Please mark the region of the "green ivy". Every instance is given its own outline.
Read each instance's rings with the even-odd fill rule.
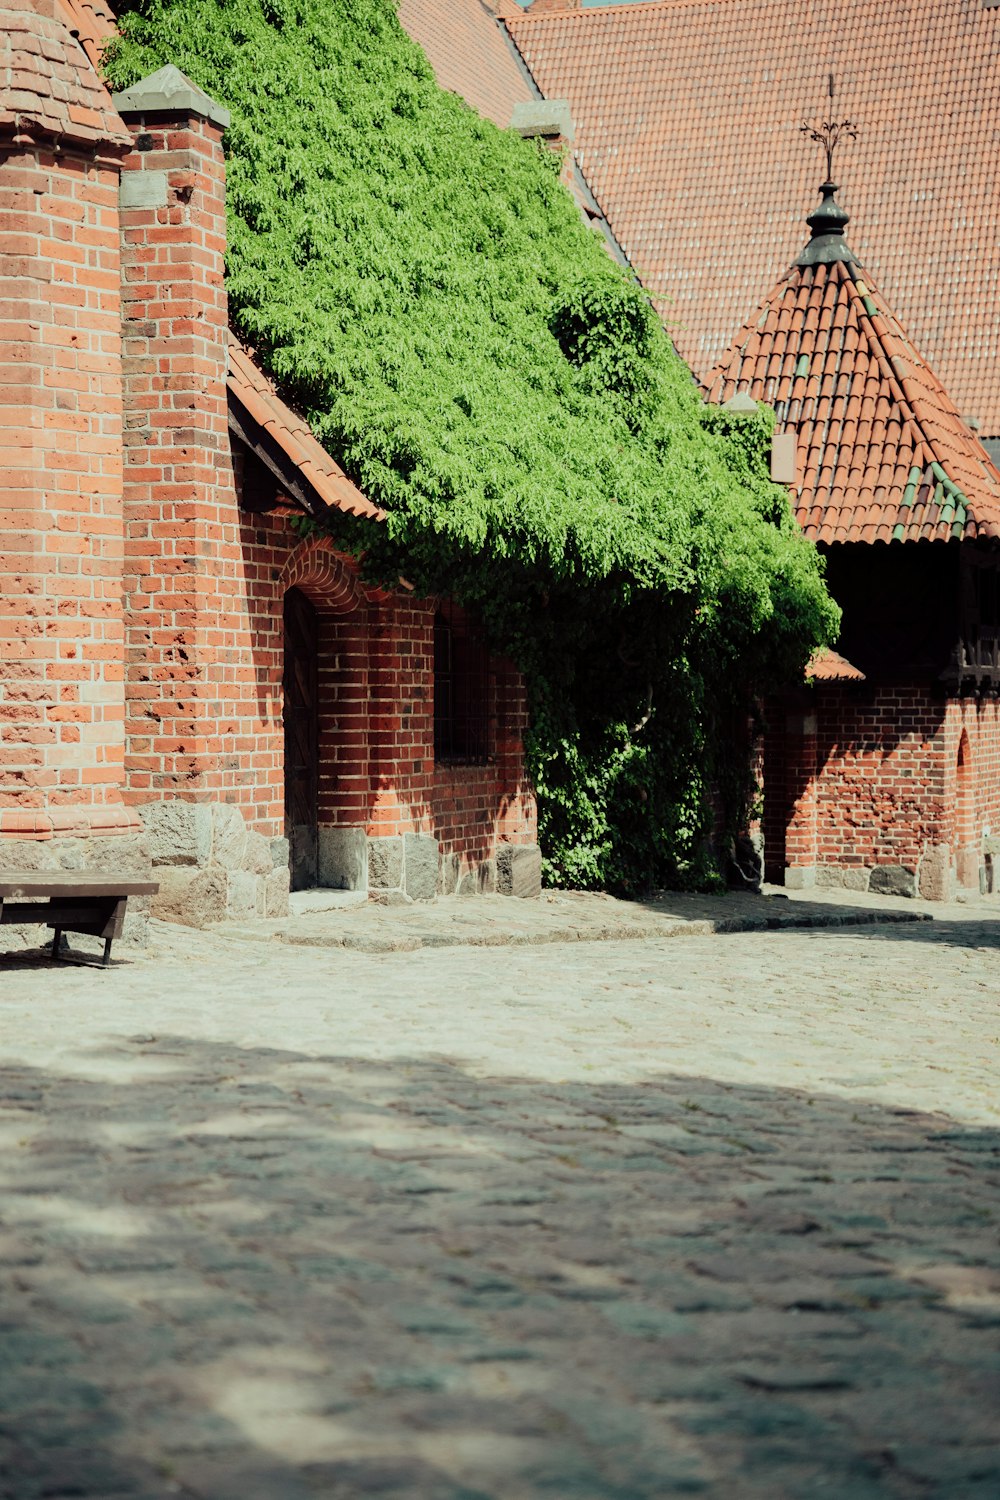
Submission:
[[[711,879],[709,795],[737,782],[743,752],[721,728],[755,695],[800,676],[809,651],[834,635],[838,613],[824,590],[818,557],[795,530],[785,496],[767,478],[771,414],[739,418],[706,408],[640,288],[610,257],[560,182],[553,153],[493,126],[437,85],[424,55],[401,29],[392,0],[134,0],[120,6],[122,36],[106,59],[116,88],[172,61],[233,113],[226,139],[229,217],[228,289],[234,322],[351,477],[389,513],[384,527],[343,519],[331,528],[377,580],[407,576],[425,594],[445,592],[480,610],[496,642],[526,671],[531,704],[530,767],[539,792],[542,840],[550,878],[623,890]],[[729,796],[724,822],[738,823],[740,797]]]

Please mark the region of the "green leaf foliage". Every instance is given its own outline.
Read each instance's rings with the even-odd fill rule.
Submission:
[[[172,61],[228,108],[229,297],[235,323],[344,469],[389,513],[384,527],[346,520],[333,524],[339,543],[362,556],[369,576],[392,581],[402,572],[425,593],[447,593],[474,607],[527,674],[534,722],[529,747],[550,877],[625,890],[705,879],[709,792],[722,786],[730,706],[798,674],[813,646],[830,638],[838,622],[814,551],[794,529],[785,495],[766,476],[771,414],[739,418],[706,408],[641,289],[609,256],[560,181],[557,156],[485,121],[436,83],[425,57],[401,29],[392,0],[135,0],[120,7],[122,39],[111,48],[107,68],[119,88]]]

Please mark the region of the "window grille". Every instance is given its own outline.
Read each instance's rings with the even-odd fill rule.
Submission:
[[[436,762],[483,764],[489,760],[491,751],[489,696],[490,677],[488,652],[483,637],[454,606],[446,605],[436,612],[434,624],[434,752]]]

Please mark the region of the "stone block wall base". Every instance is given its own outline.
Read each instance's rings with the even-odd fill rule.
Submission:
[[[148,838],[142,832],[113,836],[71,837],[50,837],[40,841],[24,838],[0,838],[0,870],[88,872],[97,874],[126,875],[141,879],[158,878],[151,870],[151,853]],[[143,946],[147,942],[150,897],[130,897],[121,941]],[[21,942],[34,946],[46,941],[47,927],[0,928],[5,941],[20,933]]]
[[[914,897],[917,893],[916,872],[903,866],[894,864],[878,864],[871,869],[868,890],[873,893],[904,897]]]
[[[785,868],[784,879],[784,885],[789,889],[809,889],[815,887],[817,883],[817,872],[815,866],[794,866]]]
[[[916,872],[916,886],[918,893],[926,901],[950,901],[955,893],[955,866],[952,857],[951,844],[939,843],[926,845]]]
[[[903,865],[886,863],[869,866],[829,864],[816,867],[814,883],[817,888],[843,889],[902,897],[919,897],[926,900],[945,901],[952,899],[956,890],[955,865],[950,845],[946,843],[926,844],[916,870]],[[970,893],[979,893],[984,882],[978,859],[975,867],[970,866],[972,878],[967,887]]]
[[[367,838],[367,864],[368,888],[376,899],[387,899],[393,892],[411,901],[432,899],[438,892],[440,850],[437,840],[425,834],[407,834],[396,836]]]
[[[846,889],[862,892],[868,891],[871,872],[871,867],[865,866],[819,865],[816,870],[815,884],[817,888],[838,889]]]
[[[541,851],[537,845],[524,845],[502,844],[496,849],[497,893],[522,898],[538,897],[541,892]]]
[[[389,837],[368,837],[367,842],[367,864],[369,893],[375,899],[390,905],[393,899],[416,901],[432,899],[437,894],[470,896],[493,892],[523,897],[538,896],[541,889],[541,854],[537,845],[499,844],[495,858],[482,859],[470,869],[460,854],[442,853],[436,840],[426,834],[406,834]]]
[[[141,806],[140,811],[151,851],[154,878],[160,880],[160,891],[152,900],[152,916],[200,928],[219,921],[287,916],[288,912],[289,877],[287,840],[269,839],[247,827],[240,810],[228,804],[174,800]]]
[[[366,891],[369,886],[369,841],[364,829],[360,827],[319,827],[318,834],[319,881],[322,887],[351,891]]]

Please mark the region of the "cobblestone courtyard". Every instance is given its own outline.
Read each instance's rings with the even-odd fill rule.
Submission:
[[[908,925],[374,954],[243,941],[159,927],[148,957],[122,954],[111,972],[0,956],[0,1496],[6,1499],[354,1500],[633,1500],[695,1493],[726,1500],[994,1500],[1000,1492],[1000,1099],[997,1087],[1000,921],[952,909],[948,920]]]

